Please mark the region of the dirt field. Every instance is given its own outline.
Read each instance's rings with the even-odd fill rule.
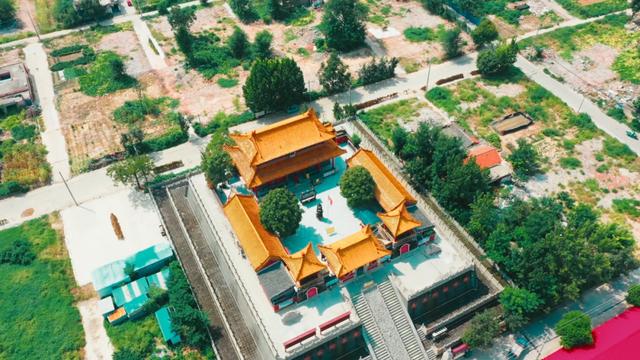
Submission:
[[[122,150],[120,143],[120,134],[127,131],[127,127],[112,120],[112,112],[127,100],[138,99],[138,92],[134,89],[126,89],[106,96],[96,97],[90,97],[78,91],[76,81],[66,82],[66,86],[58,90],[58,105],[61,123],[71,161],[72,171],[79,173],[90,159],[96,159]],[[153,98],[167,96],[167,92],[162,83],[159,76],[154,73],[149,72],[138,79],[145,95]],[[146,135],[159,135],[167,128],[167,124],[151,121],[145,121],[141,127]]]
[[[599,3],[604,1],[606,0],[579,0],[580,5],[585,6],[594,4]]]

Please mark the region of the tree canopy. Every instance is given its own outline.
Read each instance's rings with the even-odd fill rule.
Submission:
[[[462,46],[461,32],[460,28],[456,27],[456,28],[445,31],[441,38],[441,42],[445,52],[445,58],[448,59],[454,58],[460,55]]]
[[[14,2],[11,0],[0,0],[0,26],[7,26],[12,24],[16,20],[15,15],[16,17],[16,10]]]
[[[495,47],[488,48],[480,52],[476,61],[477,68],[482,75],[497,75],[503,73],[510,68],[515,63],[518,52],[518,46],[514,39],[509,43],[504,42]]]
[[[630,286],[627,293],[626,298],[627,303],[628,303],[634,306],[640,306],[640,284],[635,284],[631,286]]]
[[[474,348],[487,348],[492,344],[494,339],[500,334],[500,326],[498,318],[498,312],[494,309],[489,309],[475,315],[470,322],[469,325],[463,334],[462,339],[465,343]]]
[[[326,38],[327,47],[343,52],[351,51],[363,45],[365,38],[365,32],[366,8],[363,4],[356,0],[329,0],[324,7],[324,13],[320,27]]]
[[[281,237],[293,235],[296,231],[302,218],[302,210],[295,195],[285,188],[277,188],[268,192],[266,196],[260,201],[260,212],[259,214],[261,222],[267,230]]]
[[[494,40],[498,39],[499,35],[497,29],[495,25],[491,20],[487,18],[483,18],[477,27],[471,32],[471,36],[473,40],[477,47],[481,47],[486,44],[490,43]]]
[[[517,140],[518,147],[514,149],[507,159],[512,165],[516,176],[525,182],[530,177],[541,172],[541,156],[531,143],[522,138]]]
[[[566,349],[570,349],[579,346],[592,344],[593,342],[591,323],[590,317],[585,313],[581,311],[570,311],[564,315],[560,321],[556,324],[555,329],[556,333],[561,337],[561,345]]]
[[[206,150],[202,154],[201,167],[208,181],[215,186],[230,179],[231,176],[234,169],[231,159],[228,153],[223,150],[220,144],[212,140],[207,146]]]
[[[256,59],[264,59],[272,57],[272,51],[271,47],[273,36],[268,30],[262,30],[256,34],[253,45],[253,54]]]
[[[536,294],[525,289],[521,289],[516,287],[506,287],[500,295],[500,302],[504,309],[504,315],[506,323],[511,330],[517,330],[528,322],[530,316],[537,311],[542,304],[542,302]]]
[[[361,166],[355,166],[346,170],[340,179],[339,183],[341,195],[346,198],[349,206],[352,207],[357,207],[365,205],[374,199],[375,183],[371,175],[367,169]]]
[[[227,40],[227,45],[233,57],[237,59],[243,59],[250,55],[251,45],[248,40],[246,33],[240,28],[236,26],[231,36]]]
[[[140,155],[126,158],[122,161],[115,163],[108,167],[107,173],[115,182],[119,182],[126,185],[136,185],[138,189],[142,189],[143,182],[147,176],[151,175],[155,166],[153,160],[147,155]]]
[[[335,52],[331,52],[328,60],[324,63],[322,63],[318,75],[320,83],[324,89],[329,95],[346,91],[351,87],[351,74],[350,74],[347,66],[343,63]]]
[[[283,110],[293,105],[303,102],[305,98],[306,89],[302,72],[295,62],[289,58],[277,58],[273,59],[268,59],[256,60],[246,81],[243,87],[243,92],[246,104],[254,112]]]

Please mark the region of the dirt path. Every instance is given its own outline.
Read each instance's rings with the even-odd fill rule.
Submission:
[[[104,320],[99,311],[97,297],[77,303],[81,315],[85,336],[86,344],[84,350],[84,360],[106,360],[111,359],[114,350],[109,338],[103,325]]]
[[[17,9],[16,13],[16,17],[21,23],[21,27],[20,31],[28,31],[35,32],[34,25],[29,16],[29,12],[31,14],[31,18],[35,16],[35,2],[31,0],[19,0]]]

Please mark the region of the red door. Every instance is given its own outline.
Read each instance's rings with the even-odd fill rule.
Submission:
[[[313,287],[306,291],[307,300],[317,295],[318,291],[316,287]]]
[[[402,254],[406,253],[410,250],[410,246],[407,242],[406,244],[403,244],[400,248],[400,252],[398,253]]]

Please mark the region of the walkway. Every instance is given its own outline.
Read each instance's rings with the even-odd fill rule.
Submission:
[[[153,70],[159,70],[167,67],[164,51],[157,41],[152,35],[148,27],[146,22],[137,16],[132,19],[133,28],[141,46]]]
[[[38,102],[42,110],[42,114],[44,125],[44,131],[41,133],[42,141],[48,152],[47,159],[52,168],[52,182],[62,182],[61,175],[67,178],[70,176],[70,167],[68,155],[66,149],[66,144],[62,130],[60,126],[59,115],[55,105],[55,95],[52,76],[47,59],[47,55],[45,52],[41,43],[27,45],[24,49],[25,57],[25,62],[34,80]]]

